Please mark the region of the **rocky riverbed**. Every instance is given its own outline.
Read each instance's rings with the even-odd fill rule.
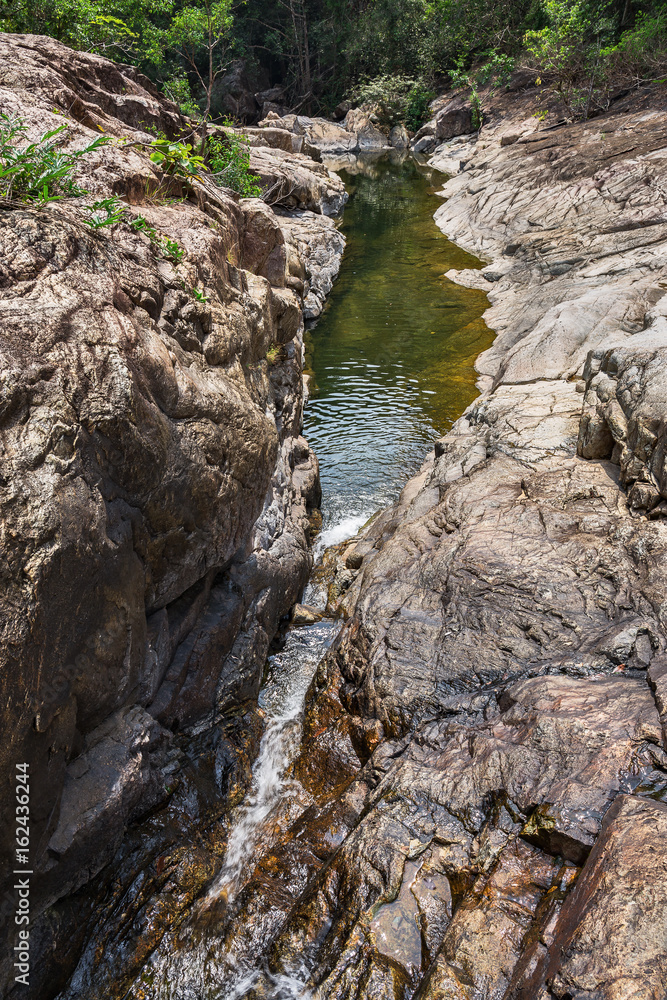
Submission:
[[[300,768],[322,787],[315,762],[327,760],[327,783],[346,804],[344,841],[297,901],[270,951],[273,973],[306,967],[313,998],[418,997],[422,1000],[661,998],[667,976],[667,871],[666,634],[667,485],[664,473],[667,330],[665,326],[667,133],[660,90],[633,97],[595,121],[540,131],[533,116],[537,93],[493,101],[482,133],[442,143],[430,162],[452,172],[436,221],[447,235],[489,262],[483,270],[449,273],[454,280],[487,290],[492,306],[485,317],[498,336],[478,362],[482,395],[444,437],[397,502],[340,552],[329,601],[349,619],[318,671],[311,695]]]
[[[397,502],[325,561],[330,608],[346,621],[309,688],[303,739],[290,772],[301,790],[252,859],[253,878],[239,895],[209,893],[225,857],[230,811],[245,796],[263,725],[255,702],[270,640],[309,576],[312,514],[318,503],[317,463],[301,434],[303,316],[317,316],[336,272],[343,242],[329,216],[344,203],[344,186],[318,159],[384,144],[361,118],[343,128],[290,116],[253,131],[251,158],[273,204],[241,199],[203,179],[170,187],[168,201],[149,196],[163,181],[147,154],[148,125],[173,134],[185,123],[137,72],[41,38],[2,36],[1,104],[27,121],[31,139],[66,121],[69,141],[83,145],[102,132],[117,139],[82,161],[81,183],[95,199],[114,193],[185,252],[178,263],[127,225],[95,233],[85,226],[79,198],[46,207],[2,206],[2,321],[3,732],[2,773],[23,759],[31,763],[34,883],[32,998],[217,997],[216,975],[243,940],[258,962],[234,996],[369,1000],[659,1000],[667,977],[667,741],[665,354],[667,138],[660,90],[629,96],[593,122],[543,130],[535,117],[536,88],[490,99],[482,133],[452,138],[436,118],[434,166],[452,174],[436,221],[448,236],[489,263],[480,271],[449,272],[452,279],[488,291],[495,342],[478,360],[482,394],[440,442]],[[12,788],[5,783],[3,847],[12,848]]]

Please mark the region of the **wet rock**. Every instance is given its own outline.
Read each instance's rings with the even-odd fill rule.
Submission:
[[[629,994],[647,1000],[660,994],[667,974],[667,931],[663,917],[667,896],[666,863],[667,805],[621,795],[607,814],[601,834],[572,892],[563,907],[555,928],[554,939],[543,959],[543,968],[510,994],[516,997],[537,996],[540,984],[546,980],[550,995],[557,998],[574,997],[608,999]]]
[[[298,771],[312,784],[326,770],[329,791],[354,781],[355,766],[369,788],[354,828],[294,904],[269,951],[271,975],[297,977],[316,998],[512,998],[658,996],[665,957],[664,929],[658,917],[666,882],[660,866],[667,764],[664,739],[665,557],[667,542],[663,517],[663,279],[665,271],[663,119],[654,106],[542,135],[529,120],[530,95],[511,112],[503,105],[466,150],[466,167],[444,185],[448,200],[436,214],[443,231],[490,262],[483,272],[452,272],[452,280],[484,282],[493,306],[485,317],[499,332],[493,347],[479,359],[483,394],[441,440],[394,507],[382,512],[334,561],[333,578],[348,581],[337,606],[348,620],[317,672],[310,694]],[[418,952],[415,926],[426,927],[427,878],[437,888],[439,920]],[[370,718],[381,723],[383,741],[371,748],[359,738]],[[458,142],[450,143],[442,162],[455,158]]]
[[[323,617],[323,613],[321,609],[308,605],[296,604],[292,611],[291,620],[293,625],[306,625],[313,624],[318,621]]]

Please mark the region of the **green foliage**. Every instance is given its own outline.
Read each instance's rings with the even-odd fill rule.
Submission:
[[[588,117],[591,101],[602,78],[601,54],[602,44],[613,38],[614,24],[609,16],[610,0],[597,3],[586,0],[544,0],[544,8],[549,22],[541,30],[526,32],[525,44],[540,70],[553,78],[556,91],[570,111],[576,116]]]
[[[117,197],[109,197],[96,202],[91,206],[87,206],[86,210],[91,213],[89,218],[83,220],[85,224],[96,230],[122,222],[125,218],[126,210]]]
[[[180,246],[177,241],[169,239],[161,234],[152,226],[147,221],[142,215],[137,216],[129,223],[131,228],[136,232],[143,233],[163,256],[177,265],[185,255],[185,251]]]
[[[189,82],[185,75],[175,75],[163,82],[163,89],[166,96],[177,104],[183,114],[190,118],[197,120],[201,120],[201,110],[199,106],[193,98]]]
[[[266,360],[269,366],[275,366],[282,358],[283,354],[282,347],[276,344],[272,344],[266,354]]]
[[[79,160],[111,140],[107,137],[99,137],[82,150],[66,151],[61,146],[68,126],[64,124],[44,133],[37,141],[23,145],[28,128],[21,119],[2,113],[0,117],[0,197],[25,201],[47,202],[67,197],[77,197],[85,193],[75,182],[73,175]]]
[[[165,257],[173,262],[177,264],[181,261],[185,254],[185,251],[180,246],[177,241],[166,238],[163,238],[162,243],[162,250]]]
[[[166,173],[177,176],[199,179],[199,175],[207,169],[203,156],[194,153],[191,144],[165,138],[157,138],[148,146],[150,159]]]
[[[191,290],[193,297],[198,301],[203,303],[209,301],[206,295],[194,286]]]
[[[663,8],[649,13],[639,13],[634,28],[622,33],[617,44],[605,47],[601,53],[606,78],[610,82],[617,82],[629,78],[631,82],[637,84],[647,79],[663,76],[667,73],[667,9]]]
[[[435,95],[432,91],[428,90],[421,81],[409,77],[385,75],[363,82],[351,92],[354,100],[361,104],[372,107],[381,125],[390,127],[402,122],[409,128],[416,130],[428,115],[429,103]]]
[[[207,159],[209,168],[216,181],[222,186],[230,188],[244,197],[261,197],[260,177],[250,172],[250,149],[243,137],[227,132],[224,139],[219,137],[209,137],[207,144]]]
[[[415,128],[427,114],[429,87],[443,73],[452,73],[455,86],[505,86],[516,60],[529,56],[536,70],[561,97],[573,117],[584,117],[607,104],[613,91],[667,74],[667,0],[377,0],[255,0],[233,4],[231,0],[0,0],[0,30],[52,35],[76,48],[99,52],[139,66],[190,116],[199,119],[204,140],[215,79],[238,57],[244,58],[250,74],[287,87],[287,102],[304,114],[330,112],[346,93],[385,81],[412,81],[413,92],[381,95],[384,123],[400,120]]]
[[[484,63],[475,70],[475,81],[477,85],[484,86],[491,84],[499,86],[507,86],[515,69],[516,62],[515,58],[505,53],[501,53],[496,50],[492,50],[484,55]]]
[[[626,4],[622,15],[613,0],[543,0],[546,23],[541,29],[527,32],[524,39],[527,50],[542,73],[548,76],[552,88],[563,101],[573,118],[588,118],[591,112],[607,109],[613,90],[641,83],[643,78],[664,73],[667,69],[667,11],[662,1],[652,11],[638,12],[633,28],[618,32],[630,4]]]

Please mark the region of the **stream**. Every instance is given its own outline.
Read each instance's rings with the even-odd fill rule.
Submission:
[[[347,241],[341,271],[321,319],[307,332],[306,351],[311,397],[306,409],[304,433],[320,459],[323,526],[315,554],[354,535],[377,509],[394,502],[407,479],[418,469],[436,437],[442,436],[476,395],[474,359],[493,339],[481,316],[488,303],[483,293],[462,288],[443,277],[448,268],[476,267],[479,262],[449,242],[433,223],[439,175],[408,159],[357,162],[341,173],[351,195],[342,225]],[[155,951],[141,979],[166,1000],[308,999],[307,970],[292,976],[272,976],[263,962],[268,943],[309,877],[308,864],[290,852],[291,832],[315,801],[289,771],[299,752],[305,697],[316,668],[341,625],[325,618],[314,625],[289,628],[282,649],[270,657],[259,700],[266,722],[249,792],[233,818],[223,868],[172,949]],[[316,584],[310,583],[303,602],[324,605]],[[335,832],[326,834],[329,852],[339,844]]]

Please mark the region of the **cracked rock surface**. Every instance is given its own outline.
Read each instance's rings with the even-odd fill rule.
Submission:
[[[345,199],[343,183],[313,159],[259,148],[273,207],[258,199],[242,199],[205,177],[189,184],[161,175],[145,149],[149,126],[175,135],[186,125],[178,110],[134,70],[40,37],[3,35],[0,41],[0,104],[26,122],[30,141],[65,123],[64,145],[79,149],[103,132],[115,140],[83,158],[75,180],[89,193],[43,206],[13,202],[0,205],[0,509],[2,773],[11,776],[18,760],[30,766],[31,818],[33,997],[52,997],[64,986],[99,912],[112,913],[119,887],[140,881],[142,897],[166,918],[184,908],[220,864],[220,822],[227,804],[242,793],[258,732],[257,716],[241,707],[258,692],[268,648],[280,619],[296,602],[311,567],[309,514],[320,504],[317,460],[302,436],[304,298],[323,299],[336,274],[344,241],[328,217]],[[124,199],[128,221],[95,231],[85,224],[85,205],[113,194]],[[3,853],[14,852],[13,785],[6,781],[1,792]],[[162,239],[178,244],[180,261],[127,222],[140,214]],[[2,955],[3,996],[13,981],[9,948]],[[150,945],[138,923],[138,961]]]
[[[269,974],[249,996],[259,998],[280,976],[297,977],[318,1000],[621,1000],[658,1000],[667,974],[664,841],[667,794],[666,677],[667,541],[665,462],[667,233],[667,137],[663,96],[650,89],[625,99],[595,121],[539,131],[533,116],[536,92],[490,97],[482,133],[441,142],[431,163],[451,172],[436,219],[446,235],[488,262],[480,271],[449,272],[451,279],[487,290],[491,304],[485,318],[498,337],[478,361],[482,395],[440,441],[394,507],[382,513],[331,562],[330,605],[347,619],[312,683],[297,775],[318,801],[318,815],[294,823],[295,838],[327,821],[340,842],[311,863],[305,889],[299,889],[269,947]]]

